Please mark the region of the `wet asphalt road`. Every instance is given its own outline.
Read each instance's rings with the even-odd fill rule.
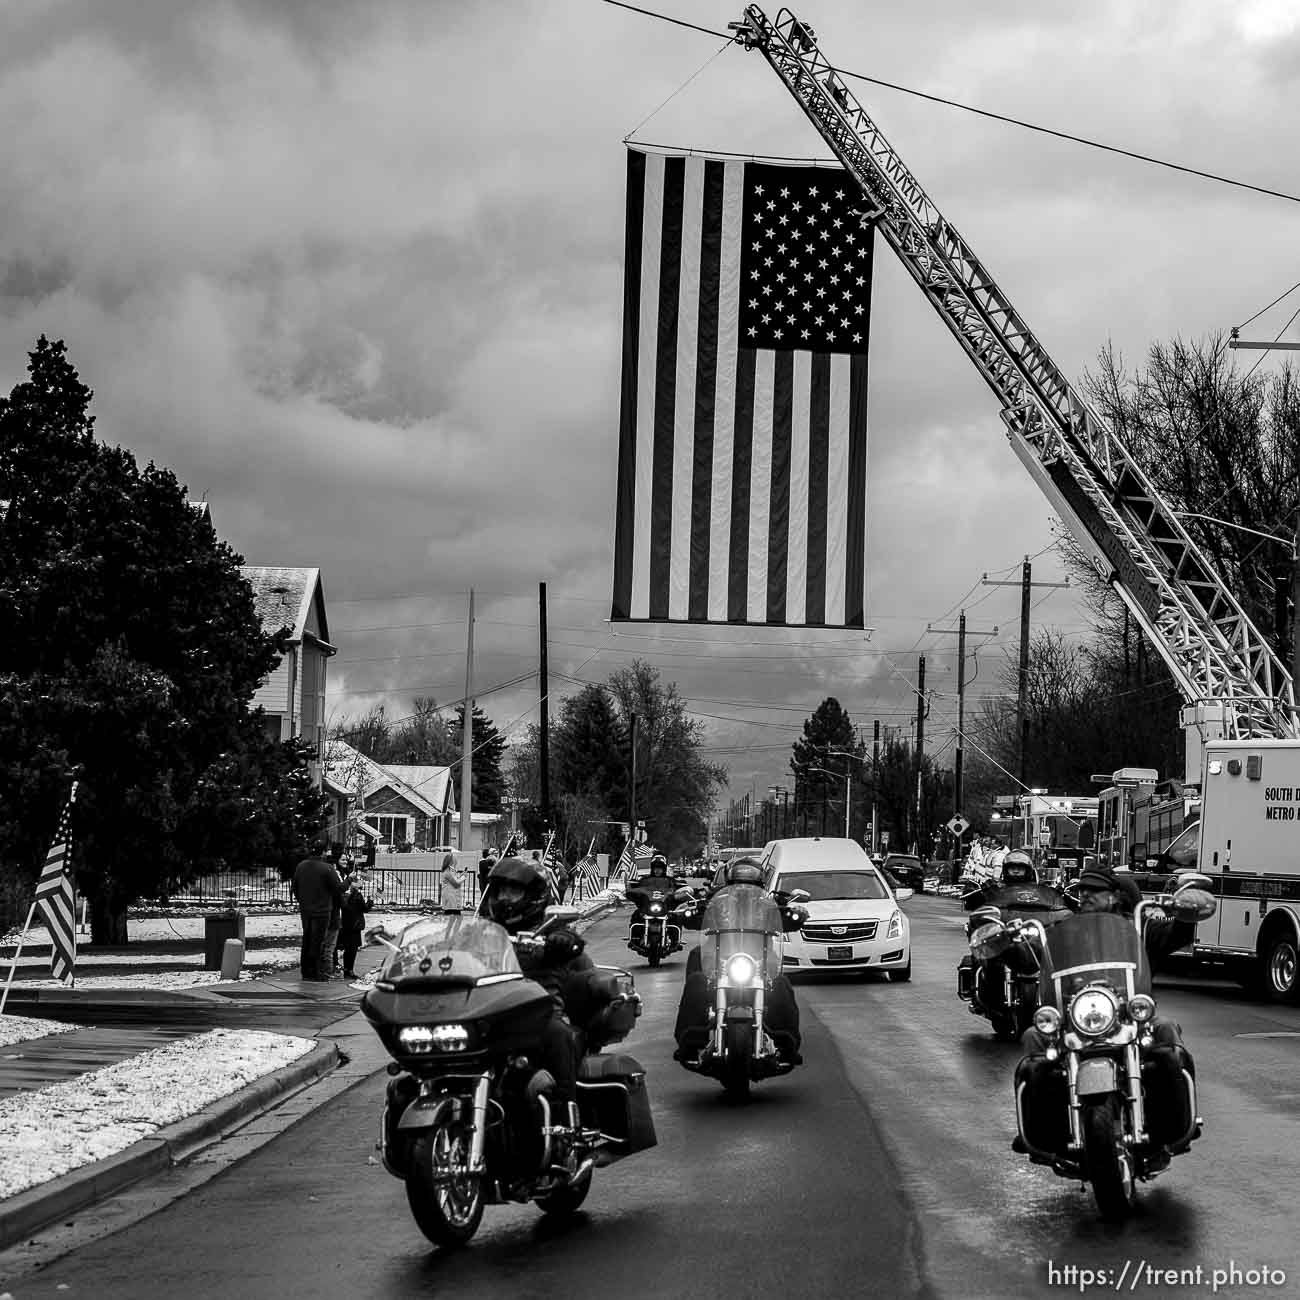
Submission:
[[[1290,1168],[1299,1137],[1300,1008],[1264,1008],[1227,983],[1161,978],[1156,990],[1162,1013],[1179,1019],[1197,1060],[1206,1137],[1143,1190],[1136,1218],[1118,1228],[1099,1223],[1089,1195],[1009,1151],[1014,1128],[1010,1082],[1019,1049],[999,1043],[955,996],[953,971],[963,944],[956,904],[926,897],[905,904],[913,923],[914,981],[904,985],[851,978],[799,983],[807,1064],[782,1080],[761,1083],[749,1105],[729,1104],[718,1086],[673,1064],[671,1032],[685,954],[656,970],[632,963],[647,1010],[625,1047],[647,1067],[660,1145],[601,1172],[583,1213],[557,1231],[531,1207],[491,1207],[471,1248],[448,1256],[431,1250],[407,1215],[402,1187],[371,1159],[384,1076],[370,1076],[202,1187],[151,1217],[5,1285],[12,1296],[174,1297],[335,1295],[492,1297],[730,1295],[1011,1297],[1124,1290],[1142,1296],[1211,1294],[1212,1270],[1239,1268],[1241,1284],[1219,1294],[1300,1295],[1300,1250]],[[624,963],[624,914],[614,914],[588,935],[596,960]],[[1263,1267],[1284,1285],[1248,1286],[1249,1270]],[[1154,1267],[1188,1269],[1174,1286],[1148,1272]]]

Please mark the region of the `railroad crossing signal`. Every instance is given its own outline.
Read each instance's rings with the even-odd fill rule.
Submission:
[[[947,829],[956,836],[960,837],[969,829],[970,823],[965,817],[960,814],[955,814],[946,824]]]

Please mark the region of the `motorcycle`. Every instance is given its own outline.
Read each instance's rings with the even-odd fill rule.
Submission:
[[[1139,902],[1132,920],[1110,913],[1079,913],[1044,930],[1038,920],[1023,923],[1039,928],[1044,957],[1040,983],[1041,1004],[1034,1017],[1034,1027],[1044,1037],[1046,1061],[1057,1063],[1067,1112],[1068,1136],[1063,1150],[1049,1150],[1031,1143],[1022,1082],[1016,1086],[1018,1145],[1034,1163],[1047,1165],[1060,1176],[1091,1184],[1096,1206],[1104,1219],[1121,1220],[1133,1206],[1137,1183],[1155,1177],[1200,1134],[1202,1121],[1197,1114],[1195,1080],[1183,1060],[1177,1086],[1186,1088],[1187,1131],[1153,1137],[1151,1126],[1163,1117],[1147,1108],[1147,1096],[1155,1094],[1151,1052],[1156,1005],[1143,933],[1147,918],[1179,912],[1179,894],[1187,887],[1205,888],[1204,877],[1185,880],[1179,891]],[[1207,899],[1196,918],[1214,914],[1213,901]]]
[[[735,885],[719,889],[708,900],[697,922],[701,931],[700,968],[705,975],[711,1004],[709,1041],[697,1059],[681,1059],[686,1069],[718,1079],[730,1096],[748,1097],[751,1083],[791,1071],[795,1064],[782,1056],[765,1025],[764,1014],[773,983],[782,970],[782,934],[800,928],[807,914],[797,905],[810,896],[802,889],[781,896],[780,903],[757,886]]]
[[[696,905],[694,890],[662,888],[670,881],[649,879],[627,887],[626,896],[635,909],[629,928],[628,945],[631,950],[645,957],[650,967],[657,967],[663,958],[682,949],[682,921],[693,913]]]
[[[968,1002],[971,1013],[987,1018],[996,1038],[1006,1041],[1018,1040],[1031,1023],[1039,1005],[1039,977],[1042,959],[1039,926],[1025,924],[1032,920],[1048,926],[1072,914],[1061,891],[1043,884],[1025,883],[978,889],[966,895],[966,906],[973,908],[966,930],[971,952],[962,958],[957,971],[957,996]]]
[[[577,918],[577,909],[550,906],[536,934],[511,935],[486,917],[450,913],[431,916],[404,930],[361,1008],[394,1060],[378,1145],[387,1172],[404,1181],[409,1208],[419,1228],[436,1246],[461,1247],[475,1235],[486,1205],[533,1202],[547,1216],[576,1212],[589,1193],[595,1169],[657,1144],[642,1067],[632,1056],[598,1053],[628,1036],[642,1010],[629,972],[607,966],[577,973],[562,992],[583,1050],[577,1081],[579,1128],[571,1139],[564,1115],[556,1116],[547,1091],[554,1079],[533,1062],[539,1037],[555,1009],[549,992],[523,974],[516,949],[539,944],[544,931]]]

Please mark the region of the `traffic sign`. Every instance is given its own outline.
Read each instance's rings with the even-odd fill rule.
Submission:
[[[960,814],[955,814],[946,824],[947,829],[953,834],[959,837],[965,833],[970,827],[970,823],[965,817]]]

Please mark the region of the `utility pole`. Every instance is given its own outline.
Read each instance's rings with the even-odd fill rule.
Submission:
[[[539,673],[540,713],[539,744],[540,812],[546,827],[550,829],[548,672],[547,641],[547,616],[546,583],[542,581],[539,585],[539,625],[540,647]]]
[[[915,759],[916,765],[915,832],[914,849],[919,855],[921,838],[922,794],[923,774],[922,765],[924,741],[924,725],[926,712],[925,681],[925,657],[920,655],[918,669],[916,739]]]
[[[458,847],[462,852],[469,848],[468,839],[471,820],[472,734],[472,717],[474,702],[472,695],[473,661],[474,591],[470,588],[469,595],[465,698],[463,708],[461,775],[461,806],[458,827]]]
[[[872,782],[872,809],[871,850],[872,854],[878,851],[877,800],[877,789],[880,749],[880,720],[874,720],[873,737]]]
[[[1069,588],[1070,582],[1032,582],[1030,557],[1024,556],[1020,582],[991,580],[984,574],[982,580],[983,585],[1021,586],[1021,625],[1017,704],[1017,725],[1016,732],[1019,751],[1019,780],[1022,788],[1027,788],[1028,723],[1027,712],[1027,696],[1030,632],[1030,595],[1032,587]]]
[[[636,862],[637,832],[637,744],[638,714],[632,713],[630,718],[631,760],[630,819],[630,837],[632,848],[632,868],[635,872]]]
[[[964,797],[964,707],[966,640],[968,633],[965,612],[961,610],[959,620],[959,626],[956,632],[959,638],[958,655],[958,715],[954,771],[954,815],[961,814]],[[996,624],[990,631],[974,630],[968,634],[975,636],[997,636],[999,630]],[[936,629],[931,625],[927,625],[927,632],[942,634],[952,634],[952,629]]]

